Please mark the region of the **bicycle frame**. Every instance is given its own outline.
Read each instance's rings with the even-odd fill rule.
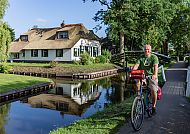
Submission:
[[[151,117],[152,115],[152,105],[151,101],[149,97],[150,97],[150,93],[147,83],[146,86],[146,93],[144,98],[143,92],[143,88],[142,79],[140,79],[140,95],[137,95],[134,100],[133,102],[131,114],[131,122],[134,129],[136,131],[140,130],[142,126],[144,118],[145,112],[146,111],[148,115],[148,117]],[[145,77],[146,81],[148,78],[149,77]]]

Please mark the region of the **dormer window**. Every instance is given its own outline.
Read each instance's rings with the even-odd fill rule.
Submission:
[[[23,41],[27,42],[28,40],[28,35],[20,35],[20,40]]]
[[[69,38],[68,33],[68,31],[61,31],[59,32],[58,33],[58,39],[68,39]]]

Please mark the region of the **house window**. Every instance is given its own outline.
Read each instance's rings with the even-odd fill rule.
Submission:
[[[57,87],[56,90],[56,95],[63,95],[63,87]]]
[[[69,38],[68,33],[68,31],[60,31],[62,32],[58,32],[58,39],[68,39]]]
[[[85,46],[85,51],[88,52],[88,46]]]
[[[77,96],[78,94],[77,95],[78,88],[74,88],[73,91],[73,96]]]
[[[98,48],[97,47],[93,47],[93,57],[99,56],[98,55]]]
[[[25,51],[22,51],[22,57],[25,57]]]
[[[80,56],[80,48],[78,48],[78,56]]]
[[[38,50],[31,50],[31,57],[38,57]]]
[[[93,47],[90,47],[90,55],[92,58],[93,54]]]
[[[28,40],[28,35],[21,35],[20,38],[21,41],[23,41],[27,42]]]
[[[81,45],[80,48],[80,54],[84,53],[84,46]]]
[[[19,53],[16,53],[13,55],[14,59],[19,59]]]
[[[63,57],[63,49],[57,49],[56,52],[56,57]]]
[[[78,48],[74,48],[74,57],[78,57],[79,56],[78,53]]]
[[[57,102],[56,105],[56,110],[61,111],[63,111],[63,113],[66,112],[70,111],[69,110],[69,104],[68,104],[61,102]]]
[[[41,53],[42,57],[48,57],[48,50],[47,49],[43,49],[42,51],[41,49]]]

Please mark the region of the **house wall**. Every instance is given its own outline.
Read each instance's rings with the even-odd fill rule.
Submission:
[[[66,61],[64,62],[76,61],[80,60],[80,56],[79,54],[76,58],[74,55],[74,49],[77,48],[77,50],[80,49],[81,44],[82,46],[86,46],[97,47],[98,49],[98,55],[101,55],[101,46],[99,42],[97,41],[90,41],[86,39],[81,39],[70,49],[63,49],[63,57],[56,57],[56,50],[48,50],[48,57],[42,57],[41,52],[41,50],[38,50],[38,57],[31,57],[31,50],[22,50],[19,54],[19,59],[12,58],[14,57],[13,55],[15,54],[11,54],[10,56],[10,60],[12,59],[14,61],[48,61],[46,62],[53,61]],[[23,57],[23,51],[25,51],[25,57]],[[92,57],[96,57],[93,54],[93,50],[92,53]]]
[[[14,57],[13,59],[14,55],[15,54],[11,53],[10,58],[10,60],[17,61],[69,61],[67,62],[71,61],[71,49],[63,49],[63,57],[56,57],[56,50],[48,50],[48,57],[42,57],[41,52],[41,50],[38,50],[38,57],[31,57],[31,50],[25,50],[25,57],[23,57],[23,52],[19,53],[19,59],[14,59]]]
[[[101,55],[101,46],[99,42],[97,41],[90,41],[86,39],[80,39],[71,49],[71,59],[72,61],[76,61],[80,60],[80,55],[77,57],[74,56],[74,48],[78,48],[76,49],[80,48],[81,45],[86,46],[94,46],[98,47],[98,55]],[[94,57],[93,54],[92,57]]]

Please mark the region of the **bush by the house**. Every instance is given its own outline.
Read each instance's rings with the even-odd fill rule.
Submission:
[[[80,64],[84,65],[88,65],[93,64],[94,60],[93,59],[89,54],[90,53],[85,52],[84,53],[79,56],[81,56],[80,59]]]
[[[106,50],[103,50],[102,54],[106,59],[106,63],[109,63],[111,59],[111,55],[112,56],[110,51]]]
[[[80,61],[75,60],[72,62],[76,65],[80,65]]]
[[[111,54],[108,50],[104,50],[102,53],[102,55],[97,56],[95,59],[95,63],[109,63],[111,59]]]
[[[95,58],[95,63],[107,63],[107,60],[105,56],[104,55],[100,55]]]
[[[13,68],[5,63],[4,62],[1,66],[0,64],[0,73],[6,73],[6,74]]]
[[[58,64],[58,62],[54,61],[52,61],[49,63],[51,68],[56,67]]]

